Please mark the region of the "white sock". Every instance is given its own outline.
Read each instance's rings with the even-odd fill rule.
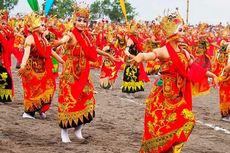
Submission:
[[[76,127],[74,132],[75,132],[76,137],[79,139],[85,139],[82,135],[82,133],[83,125],[79,125],[81,126]]]
[[[68,130],[66,129],[61,129],[61,138],[63,143],[68,143],[72,141],[70,140],[68,134]]]
[[[41,113],[40,114],[41,119],[46,119],[46,114],[43,112]]]
[[[34,117],[29,114],[24,112],[22,117],[25,118],[32,119],[36,119]]]

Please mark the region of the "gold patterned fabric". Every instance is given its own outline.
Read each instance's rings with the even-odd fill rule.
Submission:
[[[177,144],[181,143],[186,142],[194,126],[195,122],[195,118],[193,113],[192,113],[190,104],[187,102],[185,97],[186,79],[179,74],[173,65],[172,61],[170,59],[161,61],[161,77],[159,81],[164,83],[156,83],[153,87],[146,101],[145,117],[144,126],[144,133],[141,146],[140,153],[161,153],[166,152],[172,149]],[[188,67],[188,61],[184,53],[182,52],[177,54],[186,69]],[[180,151],[180,147],[175,150]]]
[[[139,68],[138,68],[135,66],[126,66],[124,72],[122,87],[122,92],[127,93],[134,93],[140,91],[144,91],[144,82],[140,80],[139,81],[138,75],[139,77]]]
[[[79,80],[81,75],[86,68],[87,64],[87,60],[85,56],[84,52],[78,43],[74,45],[69,45],[65,46],[65,51],[63,57],[65,61],[64,68],[62,73],[60,77],[59,89],[58,108],[58,114],[59,126],[62,128],[70,128],[79,126],[79,125],[88,123],[92,121],[94,116],[95,116],[95,100],[93,94],[93,86],[91,82],[90,82],[88,77],[87,79],[83,89],[78,98],[76,98],[76,94],[74,91],[77,86],[73,86],[77,83],[75,82],[84,83]]]
[[[12,80],[10,75],[7,71],[3,66],[0,66],[0,102],[11,102],[12,100]]]
[[[49,108],[54,94],[55,88],[55,82],[54,77],[52,74],[52,69],[48,69],[45,65],[46,63],[46,59],[38,54],[37,48],[33,45],[31,47],[31,52],[29,58],[25,67],[26,71],[25,74],[22,78],[23,87],[24,91],[24,110],[26,113],[33,114],[36,112],[46,112]],[[42,42],[44,46],[45,43]]]

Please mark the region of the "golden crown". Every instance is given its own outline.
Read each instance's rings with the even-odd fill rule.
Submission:
[[[136,34],[137,33],[137,29],[139,26],[139,24],[137,22],[133,21],[129,22],[131,23],[127,23],[126,28],[128,33],[129,32],[131,34]]]
[[[32,32],[33,31],[40,26],[41,26],[41,25],[43,21],[42,22],[43,17],[41,15],[34,13],[32,13],[26,16],[24,22],[25,20],[25,23],[29,26],[29,30]]]
[[[73,27],[73,21],[71,20],[69,21],[68,21],[64,23],[65,29],[66,32],[71,30]]]
[[[75,5],[74,8],[74,15],[75,19],[77,17],[83,17],[89,19],[90,14],[90,10],[88,6],[86,7],[80,7],[79,5]]]
[[[170,37],[178,32],[177,29],[178,31],[179,26],[183,25],[183,23],[184,23],[182,18],[179,14],[178,12],[173,12],[175,13],[172,13],[169,15],[164,16],[161,21],[160,24],[163,31],[167,38]]]

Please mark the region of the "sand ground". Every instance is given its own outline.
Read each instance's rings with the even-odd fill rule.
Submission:
[[[146,84],[145,92],[142,93],[139,98],[133,99],[127,99],[122,96],[120,87],[122,80],[122,72],[120,72],[114,87],[112,90],[105,90],[100,88],[98,81],[100,71],[95,69],[91,69],[91,77],[97,92],[99,92],[95,95],[96,101],[96,117],[93,122],[85,126],[82,134],[87,137],[87,141],[78,141],[74,136],[73,129],[68,132],[73,143],[67,144],[61,143],[60,134],[57,118],[57,91],[50,110],[48,111],[46,120],[41,120],[37,114],[37,120],[22,119],[23,107],[23,94],[21,81],[16,75],[16,70],[13,69],[15,88],[15,101],[9,104],[0,104],[0,153],[138,153],[139,148],[143,131],[144,102],[152,86],[152,82]],[[230,124],[220,120],[218,89],[212,89],[209,95],[193,98],[193,109],[198,121],[190,138],[183,149],[183,153],[230,153],[230,135],[225,132],[230,129]],[[151,80],[154,80],[153,76],[151,76]]]

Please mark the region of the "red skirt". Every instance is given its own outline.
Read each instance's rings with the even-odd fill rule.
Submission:
[[[141,146],[140,153],[162,153],[167,151],[174,145],[179,143],[186,142],[194,126],[195,122],[195,118],[189,107],[187,103],[183,97],[177,98],[179,99],[170,100],[171,97],[165,98],[163,94],[163,86],[154,86],[152,89],[150,94],[146,101],[145,117],[144,124],[144,133]]]

